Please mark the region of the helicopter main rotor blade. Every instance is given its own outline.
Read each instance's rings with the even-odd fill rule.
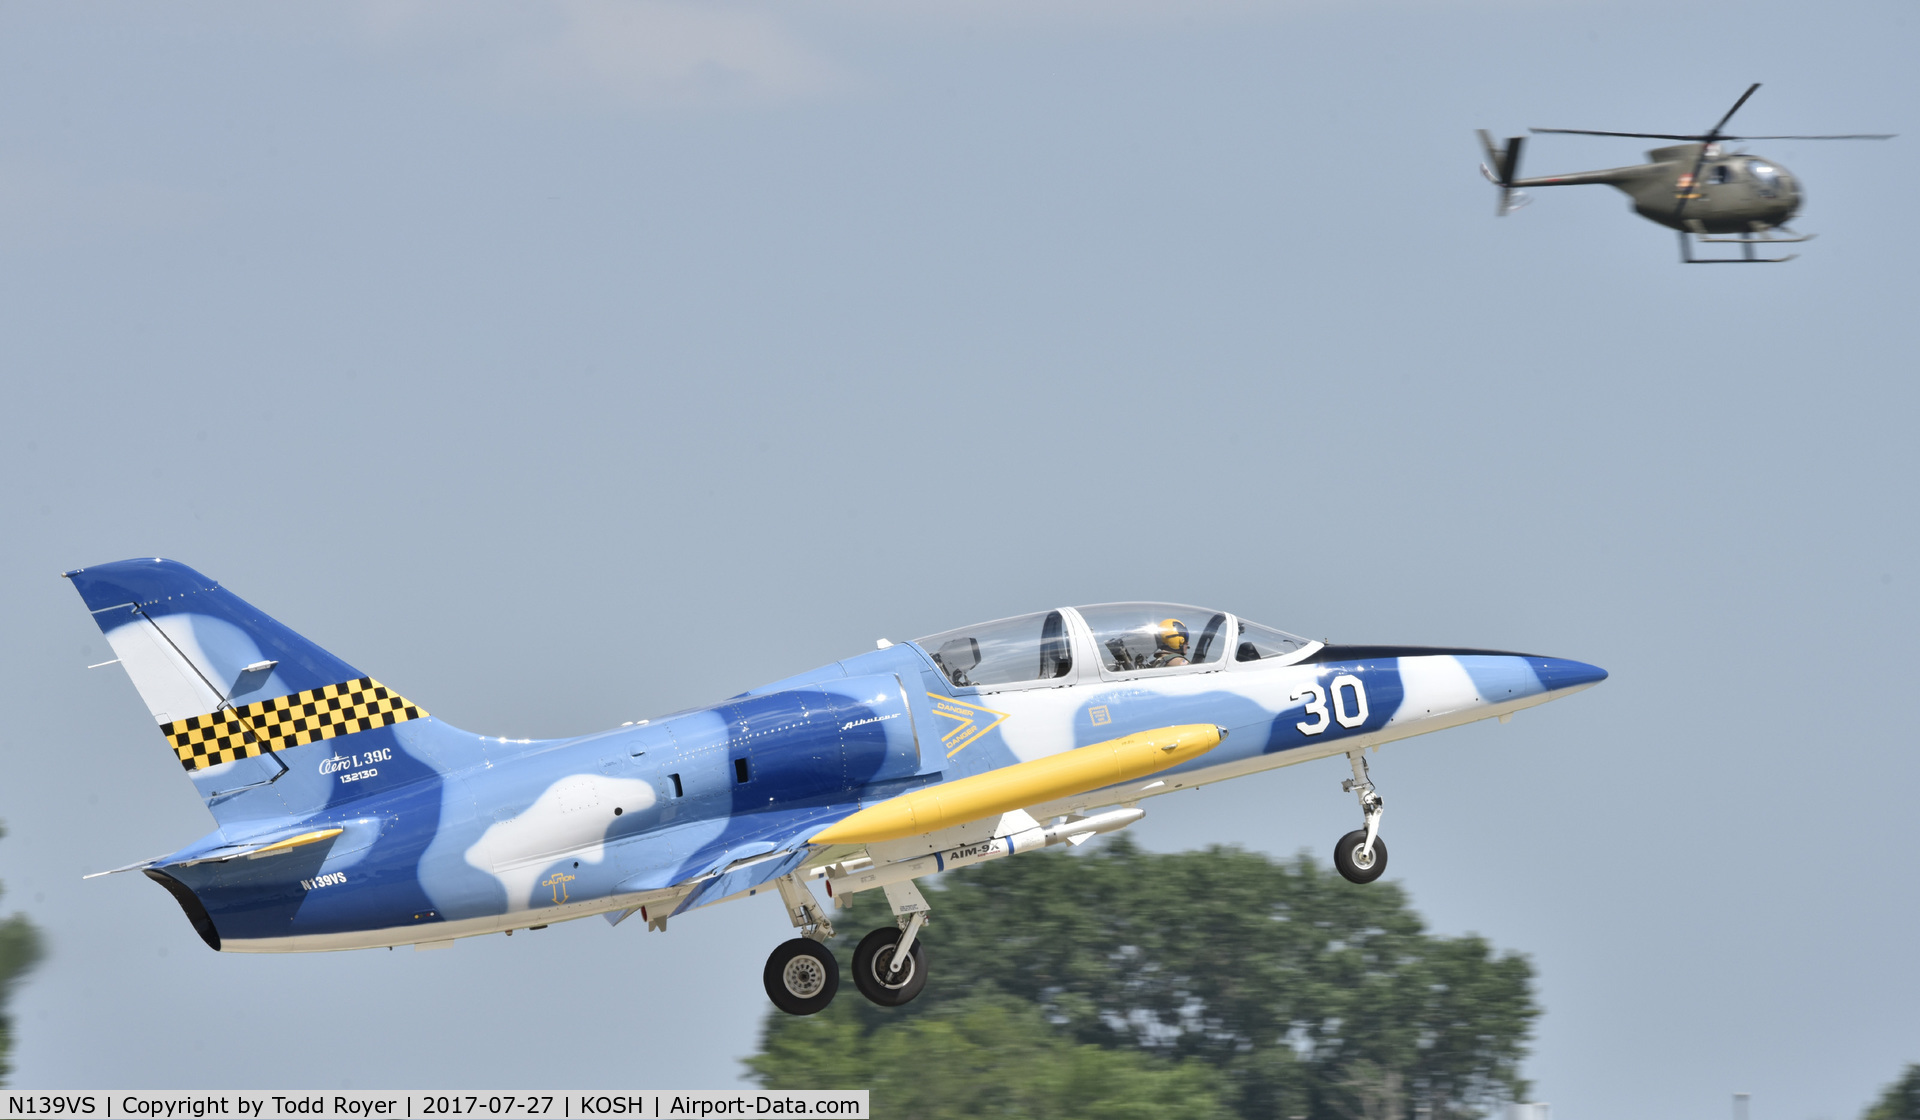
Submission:
[[[1719,138],[1723,128],[1753,94],[1761,87],[1761,83],[1756,82],[1749,87],[1710,131],[1709,138]]]
[[[1691,172],[1681,184],[1682,188],[1678,195],[1674,215],[1677,224],[1681,219],[1688,202],[1701,193],[1700,174],[1714,144],[1710,142],[1701,145],[1699,153]],[[1682,229],[1683,237],[1686,230]]]
[[[1751,85],[1705,136],[1690,175],[1683,181],[1673,216],[1677,225],[1681,222],[1687,203],[1702,192],[1700,176],[1709,155],[1716,150],[1717,142],[1722,138],[1722,129],[1746,102],[1760,88],[1761,83],[1756,82]],[[1681,231],[1683,238],[1686,232],[1683,227]]]
[[[1695,134],[1689,135],[1550,128],[1529,128],[1529,132],[1537,134],[1569,134],[1618,137],[1663,139],[1700,142],[1715,140],[1736,141],[1763,140],[1882,140],[1896,138],[1898,134],[1837,134],[1815,135],[1770,135],[1762,136]]]
[[[1529,128],[1529,132],[1536,133],[1571,134],[1622,137],[1666,139],[1688,141],[1698,141],[1711,139],[1704,135],[1660,134],[1574,129],[1538,128]]]
[[[1828,135],[1787,135],[1765,136],[1724,136],[1719,139],[1733,141],[1762,140],[1882,140],[1895,138],[1898,134],[1832,134]]]

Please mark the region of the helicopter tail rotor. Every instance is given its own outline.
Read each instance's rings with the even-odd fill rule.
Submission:
[[[1497,146],[1486,130],[1477,130],[1487,159],[1481,166],[1482,175],[1501,189],[1496,216],[1504,216],[1526,205],[1531,200],[1525,193],[1514,188],[1525,137],[1510,137],[1504,147]]]

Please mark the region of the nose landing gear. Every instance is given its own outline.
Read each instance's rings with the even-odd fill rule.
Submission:
[[[1342,782],[1342,791],[1355,792],[1364,816],[1364,827],[1348,833],[1337,842],[1334,855],[1335,867],[1343,877],[1357,884],[1371,883],[1381,877],[1387,865],[1387,849],[1379,834],[1379,825],[1384,803],[1372,784],[1363,750],[1357,750],[1347,753],[1354,777]]]

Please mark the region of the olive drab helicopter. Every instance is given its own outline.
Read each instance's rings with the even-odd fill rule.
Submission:
[[[1501,190],[1497,213],[1506,216],[1529,201],[1520,188],[1591,184],[1611,185],[1629,196],[1638,215],[1678,231],[1682,263],[1782,263],[1794,257],[1756,257],[1754,246],[1805,242],[1815,235],[1795,233],[1785,225],[1798,211],[1804,197],[1798,180],[1776,161],[1726,148],[1728,140],[1883,140],[1893,134],[1734,136],[1723,131],[1732,117],[1761,86],[1754,82],[1713,127],[1703,134],[1659,134],[1573,129],[1529,128],[1530,133],[1652,138],[1685,142],[1650,150],[1647,164],[1524,179],[1517,175],[1525,137],[1510,137],[1502,148],[1482,129],[1478,133],[1487,157],[1480,171]],[[1690,235],[1703,243],[1740,244],[1741,256],[1734,258],[1698,258],[1690,250]]]

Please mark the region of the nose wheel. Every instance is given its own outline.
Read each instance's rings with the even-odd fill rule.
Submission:
[[[1372,784],[1363,750],[1356,750],[1348,754],[1354,777],[1341,783],[1343,790],[1355,793],[1359,800],[1365,822],[1363,827],[1346,834],[1337,843],[1334,855],[1335,869],[1345,878],[1357,884],[1371,883],[1381,877],[1387,865],[1387,849],[1379,834],[1379,825],[1384,803]]]

